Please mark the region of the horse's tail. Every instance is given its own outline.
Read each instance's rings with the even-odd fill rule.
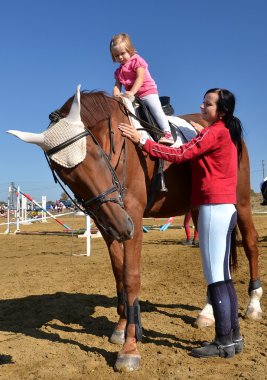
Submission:
[[[231,269],[235,270],[233,271],[237,270],[238,266],[237,255],[237,245],[238,231],[236,225],[232,232],[231,237],[231,250],[230,265]]]

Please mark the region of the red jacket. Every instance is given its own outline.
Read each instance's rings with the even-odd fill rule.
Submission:
[[[189,142],[177,148],[168,147],[154,142],[148,139],[142,149],[150,154],[151,156],[160,158],[175,163],[181,163],[190,160],[192,169],[192,189],[191,200],[192,206],[196,206],[206,204],[236,204],[236,193],[237,179],[238,159],[236,146],[232,141],[229,131],[225,126],[224,122],[219,121],[203,129],[199,135]]]

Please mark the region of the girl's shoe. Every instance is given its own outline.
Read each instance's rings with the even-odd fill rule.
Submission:
[[[169,146],[174,144],[174,140],[170,132],[165,132],[165,135],[159,139],[158,143],[165,145],[168,145]]]

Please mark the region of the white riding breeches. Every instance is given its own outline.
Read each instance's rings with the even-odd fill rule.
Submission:
[[[161,130],[165,132],[170,132],[170,126],[167,118],[162,108],[159,97],[157,94],[150,94],[141,98],[141,99],[149,109],[152,114],[153,115]]]
[[[237,214],[235,205],[231,204],[212,204],[208,205],[203,205],[199,206],[198,228],[200,249],[201,253],[204,275],[208,285],[217,282],[231,279],[230,270],[230,259],[231,237],[232,232],[237,222]]]

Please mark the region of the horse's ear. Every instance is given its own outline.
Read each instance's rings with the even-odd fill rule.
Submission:
[[[81,120],[80,111],[81,107],[80,106],[80,90],[81,86],[80,83],[77,87],[73,102],[69,113],[67,117],[64,119],[70,123],[75,124],[81,124]]]

